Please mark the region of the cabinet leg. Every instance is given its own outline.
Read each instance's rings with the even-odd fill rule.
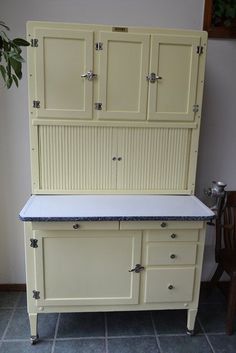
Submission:
[[[190,309],[188,310],[187,319],[187,334],[191,336],[194,335],[194,331],[195,321],[197,313],[197,309]]]
[[[31,344],[33,345],[37,343],[38,339],[38,334],[37,323],[38,315],[34,313],[29,313],[30,332],[31,336]]]

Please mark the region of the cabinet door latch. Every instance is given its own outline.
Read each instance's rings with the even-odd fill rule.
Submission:
[[[149,83],[154,83],[158,80],[161,80],[162,78],[162,77],[155,74],[155,73],[151,73],[146,76],[147,81],[151,82]]]
[[[102,103],[98,102],[96,102],[95,105],[95,110],[102,110]]]
[[[30,247],[34,248],[38,248],[38,239],[31,238],[30,241]]]
[[[134,268],[128,271],[131,272],[139,273],[144,270],[144,267],[140,264],[136,264],[135,268]]]

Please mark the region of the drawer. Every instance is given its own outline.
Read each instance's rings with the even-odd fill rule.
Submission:
[[[72,230],[76,231],[85,230],[119,230],[119,222],[114,221],[109,221],[105,222],[105,221],[96,222],[90,221],[92,222],[86,221],[79,221],[77,222],[32,222],[32,229],[35,230]]]
[[[121,221],[120,224],[120,229],[127,230],[131,229],[134,230],[140,230],[159,229],[163,229],[161,230],[168,229],[199,229],[203,228],[203,222],[201,221]]]
[[[194,284],[194,279],[195,269],[193,266],[188,268],[166,269],[157,269],[151,268],[146,271],[146,274],[144,288],[144,302],[147,303],[170,302],[188,302],[192,301]]]
[[[169,241],[173,242],[184,241],[198,241],[198,237],[199,231],[198,229],[165,229],[163,230],[154,230],[146,231],[145,234],[145,240],[148,241],[153,242],[158,241]]]
[[[192,244],[186,243],[177,244],[177,243],[173,244],[165,243],[148,243],[146,250],[146,266],[165,265],[194,265],[196,261],[197,245],[193,243]]]

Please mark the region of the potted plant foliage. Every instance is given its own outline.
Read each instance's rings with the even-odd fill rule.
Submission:
[[[0,21],[0,75],[5,83],[6,87],[9,89],[14,82],[18,88],[18,82],[22,77],[22,63],[25,61],[21,55],[22,50],[21,47],[28,46],[30,43],[25,40],[21,38],[10,39],[5,32],[10,30],[8,26],[4,22]]]

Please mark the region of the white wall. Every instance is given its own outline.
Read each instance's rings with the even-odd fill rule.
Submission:
[[[26,69],[25,64],[23,79],[18,90],[14,88],[8,91],[0,87],[0,236],[0,283],[25,283],[23,238],[23,225],[18,219],[19,211],[26,201],[30,194],[30,174],[27,96]],[[12,29],[11,36],[25,36],[25,25],[27,20],[33,20],[130,25],[197,29],[201,29],[204,4],[204,0],[99,0],[9,0],[1,3],[1,17]],[[234,163],[236,142],[233,135],[236,127],[234,119],[235,113],[235,101],[234,97],[236,90],[235,69],[235,41],[210,40],[208,53],[206,83],[200,146],[197,182],[197,193],[202,196],[202,189],[214,179],[222,179],[229,183],[231,189],[236,188],[236,163]],[[212,234],[210,234],[207,243],[203,279],[208,279],[214,267],[214,262],[212,256]]]

